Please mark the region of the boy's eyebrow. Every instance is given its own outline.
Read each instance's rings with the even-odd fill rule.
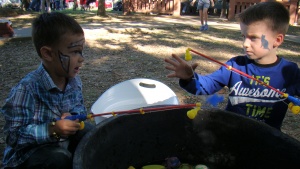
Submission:
[[[78,46],[82,46],[84,44],[85,40],[85,38],[82,38],[82,39],[76,42],[74,42],[70,43],[70,45],[66,48],[72,48]]]
[[[262,36],[254,33],[248,34],[249,33],[244,34],[242,33],[243,36],[248,37],[260,37]]]

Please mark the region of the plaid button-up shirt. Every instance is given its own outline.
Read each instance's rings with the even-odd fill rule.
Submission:
[[[11,90],[10,94],[2,108],[2,112],[5,118],[4,133],[6,136],[6,142],[7,146],[4,153],[3,163],[4,167],[16,167],[25,161],[36,149],[40,145],[49,144],[58,144],[55,138],[50,137],[48,133],[48,124],[54,119],[60,117],[63,112],[67,112],[81,114],[87,114],[87,112],[83,102],[82,89],[82,84],[79,76],[68,80],[68,84],[63,92],[56,86],[47,72],[41,63],[38,69],[30,73],[25,77]]]

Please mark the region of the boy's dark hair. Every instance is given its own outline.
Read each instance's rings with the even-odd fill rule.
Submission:
[[[257,21],[261,21],[265,20],[269,22],[269,25],[271,29],[275,32],[284,34],[287,32],[289,25],[289,20],[290,20],[289,16],[289,12],[281,3],[273,1],[271,2],[262,2],[252,6],[247,9],[241,13],[239,14],[239,18],[240,22],[245,24],[248,25],[252,23]]]
[[[76,34],[84,34],[82,27],[79,25],[77,21],[71,17],[62,13],[57,12],[54,12],[50,13],[43,13],[33,20],[32,27],[32,37],[34,45],[39,56],[41,57],[41,53],[40,51],[41,47],[46,46],[53,46],[57,44],[58,44],[62,37],[65,33],[70,32]]]

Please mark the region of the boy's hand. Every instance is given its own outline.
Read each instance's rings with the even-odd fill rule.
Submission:
[[[63,120],[58,120],[56,121],[53,129],[57,134],[63,138],[66,138],[70,136],[75,134],[80,128],[80,125],[79,120],[74,120],[76,121],[70,120],[65,120],[61,119]]]
[[[185,80],[189,80],[194,76],[193,72],[196,68],[199,65],[196,63],[192,64],[191,66],[184,60],[178,57],[177,55],[173,54],[172,53],[172,58],[167,58],[166,57],[165,62],[171,64],[165,67],[165,68],[169,70],[173,71],[175,72],[168,75],[166,76],[170,78],[176,77]]]
[[[72,116],[72,114],[68,112],[64,112],[66,113],[62,113],[61,120],[57,120],[55,123],[55,126],[53,126],[53,129],[57,135],[61,136],[62,138],[66,138],[74,134],[79,130],[80,126],[79,120],[74,120],[76,121],[65,119],[67,120],[63,120],[68,116]]]
[[[66,113],[62,113],[61,119],[63,119],[68,116],[72,116],[72,114],[68,112],[64,112]]]

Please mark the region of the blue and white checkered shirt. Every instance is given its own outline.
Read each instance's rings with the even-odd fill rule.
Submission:
[[[56,86],[47,72],[41,63],[38,69],[30,73],[19,82],[11,91],[2,109],[2,112],[6,121],[4,128],[4,133],[6,136],[6,142],[7,146],[4,153],[3,163],[4,167],[16,167],[25,161],[36,149],[39,145],[50,144],[58,144],[56,139],[48,135],[48,124],[54,119],[60,117],[63,112],[67,112],[81,114],[87,114],[87,112],[83,102],[82,89],[82,84],[79,76],[69,79],[68,83],[64,91],[62,91]]]

